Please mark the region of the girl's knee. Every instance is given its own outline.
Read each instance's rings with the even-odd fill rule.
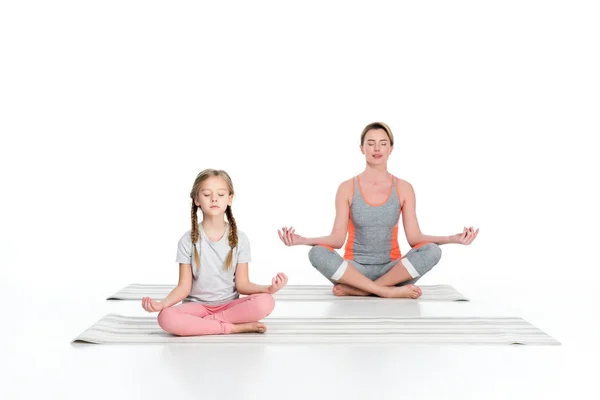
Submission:
[[[275,305],[275,301],[274,297],[270,294],[266,293],[261,293],[256,295],[256,307],[258,308],[258,312],[263,318],[271,314],[274,309]]]
[[[179,313],[173,307],[169,307],[160,311],[157,318],[157,321],[160,327],[165,331],[171,333],[175,333],[177,324],[176,320]]]

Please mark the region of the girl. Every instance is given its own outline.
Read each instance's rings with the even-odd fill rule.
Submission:
[[[260,286],[249,281],[248,272],[248,263],[251,259],[250,246],[247,236],[243,232],[238,230],[231,209],[234,192],[230,176],[223,170],[206,169],[198,174],[192,188],[191,229],[179,240],[176,260],[179,264],[179,283],[160,303],[146,296],[142,300],[142,307],[149,312],[158,312],[158,323],[163,330],[179,336],[238,333],[245,332],[266,332],[266,326],[258,321],[271,313],[274,308],[274,300],[272,295],[286,285],[288,279],[285,274],[279,273],[273,278],[270,286]],[[197,223],[197,213],[199,207],[203,216],[201,224]],[[240,298],[240,294],[250,295]],[[227,223],[223,218],[227,214]],[[174,306],[182,300],[182,304]]]
[[[366,125],[361,134],[360,148],[366,159],[366,169],[359,175],[340,184],[335,198],[336,215],[331,235],[317,238],[306,238],[296,234],[294,228],[284,228],[278,232],[280,238],[287,246],[300,245],[312,246],[309,255],[310,262],[318,271],[335,284],[333,291],[335,295],[342,296],[346,295],[363,296],[374,294],[381,297],[396,297],[417,298],[423,293],[414,283],[437,264],[441,257],[440,245],[450,243],[469,245],[477,236],[480,229],[464,228],[463,232],[448,236],[430,236],[422,233],[417,220],[415,194],[411,184],[390,174],[387,169],[387,161],[393,149],[394,137],[389,127],[380,121]],[[405,235],[412,249],[403,257],[398,244],[398,225],[401,212]],[[343,258],[334,250],[342,247],[346,238],[348,234]]]

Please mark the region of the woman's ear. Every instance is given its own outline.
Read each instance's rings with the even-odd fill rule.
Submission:
[[[364,147],[363,145],[360,145],[360,149],[363,155],[365,154]]]
[[[228,205],[231,206],[232,206],[233,196],[235,195],[231,194],[229,196]]]

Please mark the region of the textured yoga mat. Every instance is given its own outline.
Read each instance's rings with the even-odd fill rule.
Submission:
[[[332,285],[287,285],[274,295],[275,299],[279,301],[325,301],[372,300],[389,300],[371,296],[366,297],[346,296],[339,297],[332,294]],[[174,288],[174,285],[162,284],[131,284],[106,299],[108,300],[141,300],[144,296],[149,296],[157,300],[162,299]],[[417,300],[422,301],[468,301],[470,300],[451,286],[447,285],[418,285],[422,290],[422,296]],[[393,301],[416,301],[412,299],[393,299]]]
[[[245,344],[399,344],[405,343],[424,344],[490,344],[559,345],[559,342],[521,318],[505,317],[378,317],[267,318],[262,321],[267,325],[267,333],[253,333],[180,337],[162,331],[158,325],[156,317],[136,317],[111,314],[105,316],[72,341],[102,344],[117,343],[143,344],[154,343]]]

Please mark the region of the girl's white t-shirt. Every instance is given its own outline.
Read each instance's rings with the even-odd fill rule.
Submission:
[[[242,231],[237,230],[238,244],[233,250],[231,267],[226,271],[224,267],[225,261],[230,250],[228,237],[229,231],[229,224],[227,224],[225,232],[222,238],[215,242],[211,241],[204,232],[200,223],[199,225],[200,238],[197,246],[200,259],[200,269],[196,264],[191,237],[191,230],[187,231],[181,238],[178,243],[176,262],[186,264],[191,264],[194,277],[191,292],[184,302],[196,302],[209,305],[220,305],[240,297],[235,287],[235,273],[237,264],[251,262],[250,244],[247,237]]]

